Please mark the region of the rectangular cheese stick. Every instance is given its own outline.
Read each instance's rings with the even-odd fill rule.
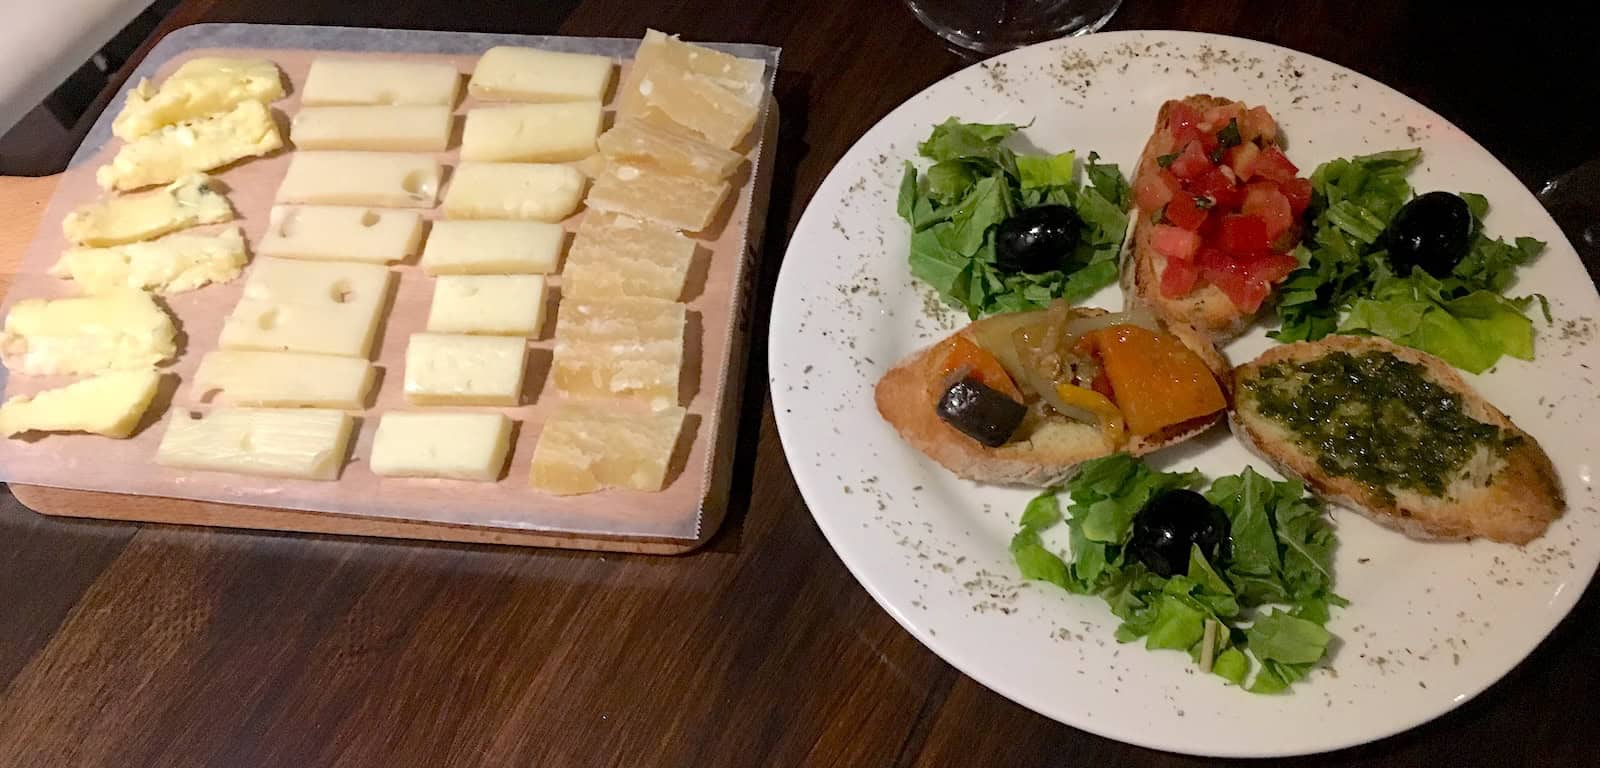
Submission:
[[[283,147],[282,138],[268,108],[258,101],[244,101],[225,113],[170,125],[122,145],[110,163],[96,169],[96,180],[102,189],[128,191],[159,184],[168,184],[187,175],[216,169],[246,158],[267,154]]]
[[[83,375],[106,371],[150,368],[176,356],[176,328],[168,313],[145,292],[121,287],[100,295],[54,299],[33,298],[17,301],[8,312],[0,338],[0,359],[11,372],[32,375]]]
[[[173,416],[157,450],[156,463],[167,467],[315,480],[337,480],[344,463],[354,419],[344,411],[316,409],[217,408],[197,419],[181,414]]]
[[[383,415],[376,431],[369,465],[376,475],[391,477],[422,477],[485,481],[497,480],[504,469],[512,430],[512,421],[500,413],[458,413],[390,412]]]
[[[297,151],[292,154],[287,172],[277,191],[276,202],[333,205],[359,205],[404,208],[430,208],[436,204],[442,173],[440,163],[433,155],[342,151]]]
[[[646,119],[634,117],[622,120],[598,138],[598,150],[609,159],[622,163],[639,162],[650,164],[669,172],[715,181],[726,179],[738,170],[744,159],[744,155],[704,142],[681,127],[675,130]]]
[[[443,63],[319,58],[312,62],[301,93],[303,105],[310,106],[360,105],[433,105],[453,107],[459,92],[460,72],[452,65]]]
[[[375,366],[365,359],[312,354],[219,349],[205,353],[194,376],[192,395],[197,400],[243,406],[276,407],[316,407],[350,409],[362,409],[375,380]]]
[[[121,288],[133,288],[163,294],[174,294],[198,289],[212,283],[225,283],[239,276],[247,261],[245,242],[239,227],[233,226],[215,235],[176,234],[154,240],[100,248],[69,248],[51,269],[50,275],[72,279],[84,293],[99,294]]]
[[[289,139],[297,149],[309,150],[430,151],[443,151],[448,147],[453,123],[453,114],[450,107],[441,105],[406,105],[402,106],[330,106],[302,108],[292,119]]]
[[[559,222],[575,211],[582,200],[586,181],[582,174],[571,166],[558,164],[462,162],[456,170],[444,197],[443,208],[446,217],[457,219],[505,219]]]
[[[185,228],[229,221],[234,218],[234,212],[228,200],[206,174],[198,173],[184,176],[164,187],[143,192],[119,195],[78,207],[63,219],[62,230],[68,239],[80,245],[92,247],[106,247],[146,240]]]
[[[466,220],[462,221],[437,221],[433,223],[419,263],[423,270],[431,275],[466,274],[551,274],[557,271],[566,235],[560,224],[531,221]]]
[[[525,338],[519,337],[418,333],[411,336],[406,353],[404,391],[407,402],[418,405],[483,405],[514,406],[520,403],[527,351]]]
[[[654,221],[683,231],[698,232],[711,227],[729,194],[732,185],[726,181],[714,181],[666,172],[650,164],[606,161],[595,180],[586,200],[588,208],[623,213]]]
[[[430,332],[538,337],[542,331],[546,298],[546,281],[541,275],[445,275],[436,279],[426,330]]]
[[[257,261],[247,278],[243,297],[225,320],[218,342],[221,348],[283,352],[296,352],[366,358],[388,301],[388,287],[393,273],[381,265],[340,262],[314,262],[264,258]]]
[[[649,403],[655,409],[678,404],[685,343],[686,309],[684,304],[653,299],[634,298],[584,302],[568,299],[561,302],[558,313],[553,364],[553,379],[558,389],[566,395],[594,398],[629,398]]]
[[[499,46],[490,49],[481,57],[468,84],[468,91],[473,97],[488,101],[555,102],[572,101],[602,101],[605,97],[614,71],[614,62],[610,57],[505,46]]]
[[[157,394],[163,375],[153,370],[138,370],[107,373],[28,396],[14,396],[0,406],[0,436],[11,437],[27,432],[83,432],[121,439],[129,437],[137,427]]]
[[[467,112],[461,147],[462,161],[507,162],[558,162],[578,160],[593,154],[603,119],[603,112],[599,101],[539,104],[478,108]]]
[[[281,258],[323,261],[352,261],[374,263],[389,263],[401,261],[418,251],[422,237],[422,218],[416,211],[340,206],[275,206],[271,212],[268,227],[257,248],[260,255]]]
[[[574,238],[562,277],[562,297],[582,300],[639,297],[679,301],[685,291],[687,278],[696,250],[696,243],[672,228],[625,215],[596,210],[586,213]]]
[[[663,489],[687,414],[683,408],[675,406],[651,412],[613,402],[565,401],[559,404],[540,432],[530,468],[529,482],[533,488],[557,495],[584,494],[612,487],[651,492]]]

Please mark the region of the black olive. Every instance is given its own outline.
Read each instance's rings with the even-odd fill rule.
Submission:
[[[1153,572],[1163,577],[1188,573],[1191,547],[1198,544],[1202,552],[1213,564],[1226,553],[1230,524],[1225,514],[1200,494],[1186,489],[1173,489],[1158,494],[1150,499],[1135,516],[1127,549],[1128,558],[1142,563]]]
[[[941,419],[963,433],[989,447],[997,447],[1006,443],[1021,423],[1026,413],[1026,407],[1006,395],[969,376],[953,383],[947,388],[937,404],[937,413]]]
[[[1468,253],[1475,233],[1473,217],[1465,201],[1458,195],[1441,191],[1433,191],[1419,196],[1406,203],[1396,214],[1381,239],[1396,273],[1403,276],[1420,267],[1435,277],[1445,278]]]
[[[1002,273],[1041,273],[1061,268],[1065,259],[1078,244],[1082,225],[1080,218],[1072,208],[1062,205],[1045,205],[1023,210],[1000,224],[995,233],[996,265]]]

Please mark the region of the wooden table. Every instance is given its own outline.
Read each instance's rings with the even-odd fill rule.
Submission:
[[[1134,766],[1201,763],[1109,742],[1035,716],[960,675],[902,631],[848,574],[817,531],[788,472],[766,395],[764,321],[758,321],[729,524],[704,552],[672,559],[46,519],[0,496],[0,766],[495,766],[1036,765]],[[246,21],[635,36],[648,24],[696,38],[772,43],[786,49],[778,89],[783,121],[761,293],[769,297],[787,237],[817,184],[855,138],[895,105],[963,64],[893,0],[823,3],[735,0],[664,4],[624,0],[550,0],[538,3],[336,3],[314,0],[188,0],[163,29],[200,21]],[[1465,128],[1532,186],[1600,152],[1600,134],[1586,118],[1599,98],[1594,22],[1520,8],[1488,15],[1415,3],[1160,3],[1129,0],[1112,28],[1192,28],[1273,41],[1337,61],[1410,93]],[[1442,720],[1379,743],[1303,762],[1340,765],[1592,764],[1600,668],[1600,598],[1592,588],[1569,619],[1509,678]]]

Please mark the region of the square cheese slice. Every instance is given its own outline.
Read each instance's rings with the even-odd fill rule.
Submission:
[[[268,108],[259,101],[243,101],[228,112],[170,125],[122,145],[110,163],[96,170],[97,183],[104,189],[126,191],[159,184],[168,184],[187,175],[219,168],[243,159],[267,154],[283,147],[282,138]]]
[[[173,416],[157,450],[156,463],[173,468],[316,480],[336,480],[344,464],[354,419],[344,411],[320,409],[217,408],[197,419],[181,414]]]
[[[555,385],[565,394],[593,398],[632,398],[662,409],[679,403],[686,320],[685,304],[653,299],[615,299],[594,302],[562,301],[558,312],[553,365]]]
[[[596,152],[596,138],[603,123],[603,113],[600,101],[586,101],[477,108],[469,111],[466,116],[461,148],[461,160],[466,161],[501,162],[558,162],[578,160]]]
[[[442,175],[441,165],[433,155],[334,151],[296,151],[291,156],[289,166],[277,192],[276,203],[291,203],[409,208],[432,208],[436,203]]]
[[[725,148],[739,146],[764,108],[765,92],[764,80],[765,62],[738,58],[709,48],[684,42],[655,30],[648,30],[638,50],[627,78],[619,89],[617,102],[619,117],[636,116],[648,109],[658,110],[675,122],[696,132],[712,143]]]
[[[428,332],[538,337],[543,327],[546,285],[545,278],[539,275],[448,275],[437,278],[427,325]]]
[[[603,101],[610,84],[615,64],[610,57],[506,46],[492,47],[480,58],[468,84],[468,93],[476,98],[491,101],[557,102],[572,101]]]
[[[586,494],[608,488],[621,488],[649,492],[662,490],[685,420],[686,410],[676,406],[652,412],[608,402],[563,401],[544,425],[538,438],[530,470],[530,483],[534,488],[558,495]]]
[[[25,299],[14,303],[5,319],[4,330],[0,334],[0,359],[12,373],[35,375],[78,375],[153,367],[176,356],[176,329],[169,315],[145,292],[123,287],[94,296],[53,299]]]
[[[562,297],[581,301],[616,298],[639,297],[679,301],[684,294],[686,281],[696,250],[696,243],[672,228],[621,214],[595,210],[586,213],[574,239],[562,277]]]
[[[126,103],[113,122],[113,135],[126,141],[131,141],[154,132],[166,126],[228,111],[246,100],[268,103],[283,97],[285,93],[281,74],[276,65],[269,60],[216,57],[200,57],[186,61],[156,89],[146,78],[130,91]]]
[[[297,149],[308,150],[433,151],[443,151],[448,147],[454,118],[451,107],[442,105],[403,105],[399,106],[338,106],[304,107],[293,118],[290,129],[290,141]]]
[[[218,342],[221,348],[320,354],[366,358],[388,302],[391,271],[380,265],[339,262],[315,262],[262,258],[250,270],[241,300],[225,320]]]
[[[194,376],[192,394],[196,400],[243,406],[278,407],[317,407],[347,409],[363,409],[375,380],[375,367],[365,359],[311,354],[219,349],[205,353]]]
[[[443,209],[446,217],[457,219],[505,219],[559,222],[575,211],[582,200],[586,179],[576,168],[560,164],[463,162],[459,165],[444,196]]]
[[[585,201],[589,208],[624,213],[658,222],[674,228],[692,232],[699,232],[711,226],[729,194],[731,186],[727,181],[714,181],[670,173],[652,165],[606,161]]]
[[[157,393],[162,375],[152,370],[114,372],[78,381],[63,387],[43,391],[31,396],[17,396],[0,405],[0,436],[11,437],[27,432],[85,432],[119,439],[129,437],[138,426]]]
[[[422,216],[414,211],[342,206],[275,206],[271,211],[268,226],[256,250],[262,255],[279,258],[322,261],[352,261],[383,264],[401,261],[418,251],[423,235]]]
[[[407,349],[404,388],[407,401],[415,405],[485,405],[514,406],[520,403],[526,356],[526,340],[519,337],[418,333],[412,335]]]
[[[512,421],[500,413],[453,413],[389,412],[382,416],[375,435],[370,461],[371,470],[379,476],[443,478],[492,482],[498,479],[503,471],[510,446]]]
[[[225,283],[239,276],[247,261],[245,242],[239,227],[231,227],[215,235],[174,234],[157,240],[100,248],[69,248],[50,270],[51,275],[72,279],[85,293],[100,294],[119,288],[131,288],[169,294],[195,290],[211,283]]]
[[[681,128],[673,129],[637,116],[622,120],[599,137],[597,145],[600,152],[609,159],[623,163],[646,163],[673,173],[715,181],[726,179],[738,170],[744,159],[744,155],[705,142]]]
[[[437,221],[433,223],[419,264],[430,275],[462,274],[550,274],[557,271],[566,235],[560,224],[530,221]]]
[[[460,74],[452,64],[441,63],[355,59],[318,58],[312,62],[301,92],[302,103],[307,106],[360,105],[432,105],[453,107],[459,92]]]
[[[117,196],[81,206],[63,218],[62,229],[67,239],[81,246],[106,247],[151,239],[175,231],[200,225],[226,222],[234,219],[234,212],[228,200],[206,174],[189,174],[162,188]]]

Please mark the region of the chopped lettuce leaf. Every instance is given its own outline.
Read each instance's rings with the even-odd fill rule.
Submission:
[[[1246,631],[1248,649],[1259,659],[1291,664],[1313,663],[1323,657],[1332,635],[1320,624],[1280,611],[1273,611],[1260,616]]]
[[[1075,152],[1070,151],[1050,156],[1018,156],[1016,160],[1020,177],[1020,185],[1023,190],[1047,189],[1054,187],[1068,187],[1072,186],[1075,163]]]

